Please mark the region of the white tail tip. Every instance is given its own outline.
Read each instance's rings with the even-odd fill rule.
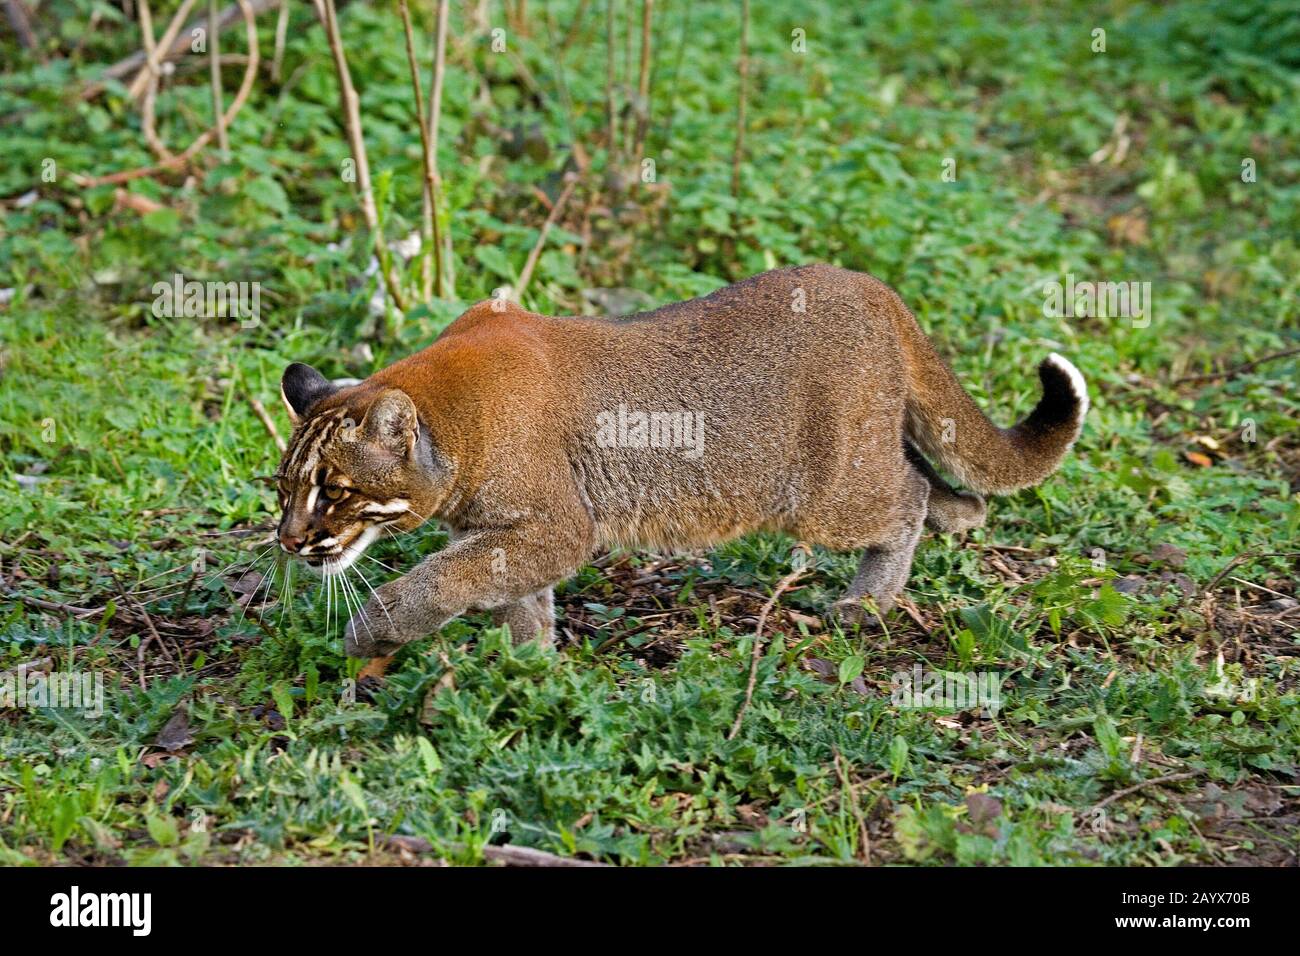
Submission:
[[[1080,422],[1085,417],[1090,406],[1089,398],[1085,379],[1075,365],[1060,354],[1054,352],[1049,354],[1048,361],[1055,365],[1066,374],[1070,382],[1072,390],[1080,406],[1079,416]]]

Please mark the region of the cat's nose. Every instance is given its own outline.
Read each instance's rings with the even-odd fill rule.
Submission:
[[[302,546],[304,542],[304,537],[282,532],[279,536],[280,543],[285,551],[292,553],[296,553]]]

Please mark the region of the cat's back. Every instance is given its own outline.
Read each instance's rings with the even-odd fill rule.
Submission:
[[[617,332],[652,334],[657,331],[671,334],[699,327],[715,335],[732,330],[751,332],[765,330],[780,332],[798,331],[811,326],[826,331],[827,327],[841,325],[859,329],[872,318],[866,313],[887,311],[897,299],[887,285],[867,274],[825,264],[814,264],[770,270],[722,287],[706,295],[622,317],[601,320]]]
[[[499,299],[478,302],[450,324],[430,347],[385,370],[393,384],[445,389],[454,382],[468,392],[533,389],[560,396],[581,392],[660,392],[682,396],[716,394],[720,388],[750,398],[767,389],[804,390],[814,381],[859,375],[868,367],[889,376],[897,365],[896,311],[904,307],[890,288],[868,275],[824,264],[770,270],[697,298],[622,317],[546,316]]]
[[[869,275],[826,264],[813,264],[771,270],[720,288],[706,295],[623,316],[549,316],[531,312],[514,303],[495,299],[478,302],[449,325],[434,343],[448,349],[505,350],[522,347],[581,348],[590,345],[616,347],[646,345],[656,340],[679,343],[705,337],[714,342],[743,338],[756,345],[767,339],[801,337],[815,331],[820,340],[841,330],[854,336],[890,325],[888,314],[899,300],[888,286]]]

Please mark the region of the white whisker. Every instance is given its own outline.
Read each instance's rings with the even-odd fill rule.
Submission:
[[[373,636],[372,630],[370,626],[368,615],[365,611],[363,603],[353,584],[346,578],[346,571],[340,573],[340,580],[345,588],[352,596],[355,608],[355,615],[360,618],[367,630],[367,634]]]
[[[246,617],[248,609],[256,600],[259,593],[268,580],[267,576],[263,575],[251,595],[246,596],[247,599],[241,604],[241,612],[236,627],[241,627]],[[252,569],[252,567],[241,576],[236,584],[236,588],[243,579]]]
[[[276,560],[272,562],[271,571],[266,583],[267,584],[261,607],[259,613],[264,616],[274,588],[275,581],[283,569],[283,561]],[[274,607],[274,602],[269,606]],[[279,599],[277,596],[277,603]]]
[[[333,603],[333,593],[332,578],[328,576],[323,577],[326,600],[325,618],[324,623],[326,636],[328,637],[333,627],[332,611]]]
[[[332,631],[336,636],[340,631],[337,622],[339,611],[340,596],[337,585],[332,574],[328,578],[331,601],[330,617],[328,622],[327,635]]]
[[[285,612],[293,598],[292,587],[292,573],[293,563],[287,561],[283,563],[284,573],[279,598],[281,610],[277,623],[277,630],[282,630]]]
[[[344,574],[344,569],[340,567],[338,562],[332,562],[332,566],[328,568],[328,573],[332,581],[337,581],[338,592],[342,597],[350,617],[358,618],[370,633],[369,624],[361,608],[354,602],[355,598],[349,583]]]
[[[390,626],[396,631],[395,625],[392,620],[384,604],[373,587],[365,576],[361,571],[359,567],[354,567],[353,569],[365,584],[373,596],[375,601],[379,606],[388,620]]]
[[[218,578],[227,571],[246,563],[248,565],[232,587],[232,589],[237,589],[239,584],[256,565],[259,561],[271,551],[274,545],[267,547],[246,562],[240,561],[236,561],[232,562],[219,571],[207,576],[208,581]]]
[[[160,577],[182,571],[188,568],[190,564],[186,563],[174,568],[163,571],[137,581],[134,588],[130,591],[134,596],[148,590],[155,590],[160,588],[174,586],[165,584],[156,586],[152,589],[144,589],[141,586]]]
[[[396,569],[369,555],[363,555],[366,559],[378,565],[382,568],[390,572],[397,574],[401,573]]]

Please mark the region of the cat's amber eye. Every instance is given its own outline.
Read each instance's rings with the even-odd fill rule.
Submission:
[[[323,489],[324,496],[331,501],[336,501],[340,499],[344,496],[346,489],[335,485],[326,485]]]

